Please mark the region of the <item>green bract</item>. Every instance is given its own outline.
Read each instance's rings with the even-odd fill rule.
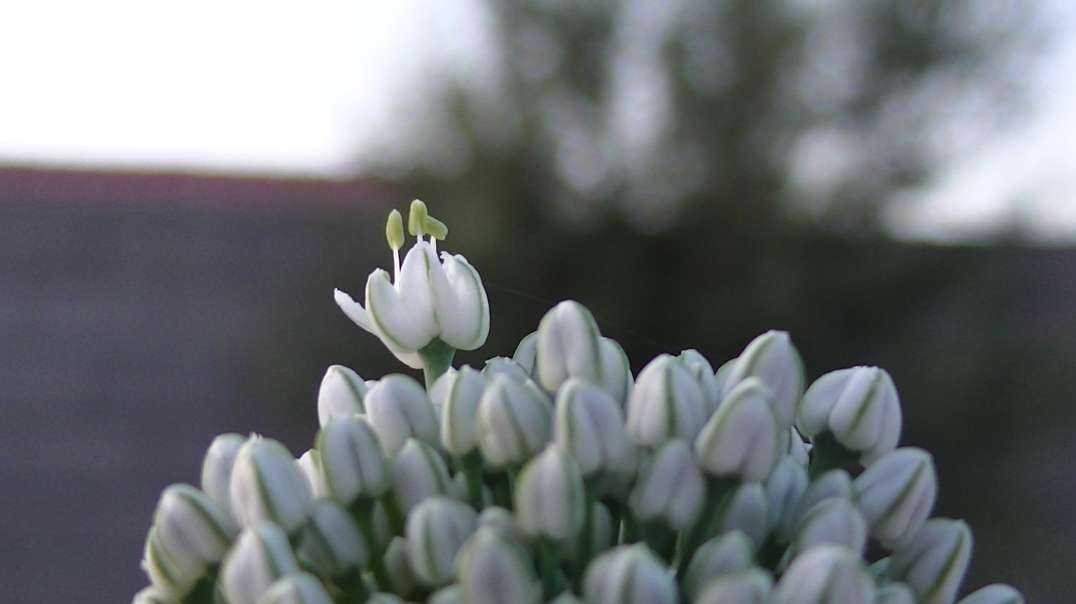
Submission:
[[[375,271],[367,281],[365,307],[337,291],[339,307],[409,367],[423,370],[423,381],[398,373],[370,382],[340,364],[327,368],[314,405],[320,428],[298,460],[282,443],[266,438],[225,433],[212,441],[202,465],[200,488],[176,484],[164,490],[147,537],[143,565],[151,585],[134,595],[134,604],[404,604],[676,603],[843,604],[953,603],[971,558],[972,532],[962,521],[930,518],[938,488],[933,459],[925,450],[899,446],[902,415],[894,384],[883,369],[858,367],[826,373],[807,390],[802,361],[788,333],[768,331],[719,368],[699,349],[630,363],[621,345],[602,334],[594,314],[575,301],[557,303],[517,345],[511,358],[494,355],[477,369],[451,366],[456,349],[475,349],[485,342],[491,317],[480,276],[462,257],[435,252],[450,231],[418,201],[409,212],[408,232],[417,239],[400,265],[399,251],[406,242],[402,215],[393,212],[385,229],[395,272]],[[1023,597],[1010,586],[994,584],[964,597],[963,604],[1021,604]]]

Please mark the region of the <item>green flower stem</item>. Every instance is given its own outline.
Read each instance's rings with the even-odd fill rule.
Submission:
[[[788,548],[788,544],[781,542],[775,533],[771,533],[770,535],[759,549],[756,556],[759,565],[772,571],[776,571]]]
[[[677,535],[660,521],[653,522],[643,522],[642,528],[643,541],[647,544],[649,548],[666,561],[670,563],[673,559],[677,542]]]
[[[633,513],[627,506],[623,506],[622,510],[620,530],[619,541],[620,544],[630,544],[638,541],[638,525]]]
[[[394,492],[390,490],[386,494],[382,496],[380,500],[383,505],[390,524],[391,532],[396,536],[403,535],[405,519],[399,502]]]
[[[594,490],[590,485],[585,485],[584,492],[584,512],[581,536],[578,550],[578,554],[574,584],[577,590],[581,588],[584,571],[590,560],[592,555],[593,545],[593,509],[596,501],[593,495]]]
[[[339,593],[333,595],[335,604],[363,604],[368,599],[369,594],[360,572],[356,569],[347,573],[346,575],[339,577],[334,581],[334,585],[338,588]]]
[[[846,448],[838,442],[830,432],[826,431],[814,438],[808,474],[811,480],[832,469],[841,468],[858,461],[859,454]]]
[[[539,574],[541,579],[544,600],[551,600],[563,590],[563,584],[559,568],[556,545],[546,539],[541,539],[537,545],[537,558]]]
[[[434,382],[450,368],[456,350],[436,337],[425,347],[417,352],[422,361],[426,386],[427,390],[431,389]]]
[[[685,532],[681,537],[683,544],[678,548],[679,559],[676,563],[677,571],[676,576],[678,581],[682,581],[688,565],[696,550],[705,540],[712,530],[712,526],[722,511],[726,506],[739,480],[728,478],[718,478],[706,476],[706,492],[704,500],[708,505],[702,512],[693,527]]]
[[[215,602],[216,582],[216,570],[212,569],[203,577],[197,582],[192,590],[182,601],[185,604],[212,604]]]
[[[373,500],[361,499],[353,503],[351,507],[353,516],[364,539],[370,546],[370,556],[369,567],[380,589],[391,589],[392,584],[383,560],[383,550],[372,524],[373,508]]]
[[[469,503],[479,512],[483,509],[482,484],[482,475],[483,467],[481,456],[477,449],[466,454],[460,461],[466,482]]]

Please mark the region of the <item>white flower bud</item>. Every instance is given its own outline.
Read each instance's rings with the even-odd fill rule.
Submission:
[[[533,375],[535,371],[536,358],[537,352],[537,332],[535,331],[522,338],[513,354],[512,358],[529,374]]]
[[[383,558],[389,585],[379,585],[382,591],[406,597],[412,593],[418,586],[418,580],[410,564],[407,540],[396,536],[390,543],[386,549]]]
[[[327,370],[321,382],[318,395],[317,407],[320,426],[324,427],[331,418],[340,416],[347,417],[366,412],[363,401],[367,391],[366,383],[359,375],[352,370],[342,365],[332,365]]]
[[[808,478],[806,470],[793,457],[785,455],[777,464],[765,483],[765,489],[767,500],[767,507],[769,514],[769,524],[782,542],[787,543],[791,537],[795,526],[795,512],[800,500],[808,485]]]
[[[533,382],[521,384],[503,375],[493,377],[480,400],[478,414],[478,436],[480,449],[486,462],[494,468],[523,463],[542,450],[549,441],[552,409],[548,399]]]
[[[143,589],[136,593],[132,600],[132,604],[179,604],[179,601],[175,599],[163,591],[155,587],[151,586]]]
[[[604,470],[624,466],[632,462],[632,446],[628,439],[620,406],[613,398],[598,386],[574,378],[565,382],[558,393],[555,405],[554,441],[557,447],[575,458],[585,478]]]
[[[445,390],[441,415],[440,437],[445,450],[452,455],[463,456],[477,448],[478,444],[478,410],[479,402],[487,385],[487,379],[482,374],[467,366],[463,366],[444,385]]]
[[[826,499],[833,498],[841,498],[852,500],[853,496],[852,479],[846,471],[839,469],[834,469],[823,473],[811,482],[801,497],[794,514],[793,525],[798,524],[807,513],[817,504]]]
[[[419,580],[431,588],[448,584],[453,580],[456,556],[463,544],[476,530],[478,523],[477,515],[471,507],[458,501],[438,497],[425,500],[415,507],[407,519],[406,536],[410,566]]]
[[[715,372],[715,378],[719,393],[721,393],[722,399],[726,392],[730,390],[728,382],[728,378],[732,374],[732,370],[735,366],[738,359],[734,358],[727,361],[718,368]]]
[[[695,452],[701,467],[712,476],[735,476],[747,481],[761,481],[766,479],[777,460],[779,449],[778,424],[772,410],[770,391],[756,379],[748,379],[739,383],[725,398],[717,412],[707,421],[695,443]]]
[[[333,604],[333,601],[320,581],[314,576],[308,573],[302,572],[288,575],[279,579],[258,599],[257,604]]]
[[[797,533],[792,544],[794,555],[816,546],[825,544],[840,545],[858,554],[862,554],[868,537],[866,523],[859,511],[850,500],[843,498],[829,498],[814,505],[797,526]]]
[[[704,503],[705,491],[704,479],[693,457],[690,445],[676,438],[663,444],[649,461],[644,462],[629,501],[631,509],[638,519],[646,522],[660,519],[675,530],[684,530],[692,526],[698,517]]]
[[[565,540],[576,536],[582,527],[585,501],[582,479],[578,465],[573,458],[551,446],[523,467],[516,481],[513,501],[518,524],[523,531],[532,537],[544,537],[556,541]]]
[[[385,454],[390,458],[394,457],[410,437],[418,438],[435,447],[439,446],[438,440],[439,422],[432,403],[421,385],[410,377],[394,373],[382,379],[367,394],[365,402],[368,417],[378,436]]]
[[[889,583],[877,589],[874,604],[916,604],[917,601],[912,590],[902,583]]]
[[[159,542],[174,560],[191,561],[183,566],[194,567],[215,564],[221,560],[233,541],[238,531],[232,519],[204,493],[191,486],[178,484],[169,486],[163,491],[155,512],[154,521]]]
[[[730,393],[738,384],[751,377],[757,377],[772,393],[772,402],[776,419],[783,429],[792,426],[796,416],[796,410],[804,391],[804,373],[802,361],[787,332],[771,331],[758,337],[749,344],[733,364],[724,382],[725,394]]]
[[[736,488],[726,505],[719,515],[718,534],[736,530],[740,531],[752,540],[756,547],[762,546],[770,529],[769,520],[768,505],[765,491],[760,483],[745,483]]]
[[[758,569],[750,569],[738,573],[721,576],[710,582],[701,594],[698,599],[693,600],[694,604],[768,604],[773,584],[772,580],[766,572]]]
[[[831,432],[836,440],[849,450],[862,452],[863,462],[868,464],[895,448],[900,438],[902,420],[900,404],[896,389],[888,373],[876,367],[856,367],[827,373],[814,382],[804,395],[798,418],[797,425],[804,434],[812,438],[825,431]]]
[[[330,495],[328,488],[325,482],[320,452],[315,449],[310,449],[298,458],[297,462],[308,482],[311,488],[312,493],[315,498],[326,497]]]
[[[454,584],[442,588],[434,592],[427,601],[427,604],[464,604],[461,586]]]
[[[875,596],[875,586],[857,554],[839,546],[823,545],[805,551],[794,559],[777,584],[774,594],[774,604],[872,604]]]
[[[540,322],[536,337],[536,372],[539,384],[548,392],[556,392],[562,383],[573,377],[578,378],[597,384],[603,384],[602,365],[601,334],[591,312],[576,301],[563,301],[546,313]]]
[[[297,462],[283,445],[275,440],[252,436],[240,449],[236,457],[230,485],[230,498],[238,520],[245,527],[253,527],[265,521],[272,521],[290,534],[302,526],[308,517],[313,504],[311,487]]]
[[[683,586],[688,599],[693,602],[699,597],[713,579],[727,575],[736,574],[751,568],[754,563],[754,543],[741,531],[732,531],[706,541],[700,546],[692,557],[684,575]]]
[[[886,454],[869,467],[852,482],[855,500],[870,528],[871,534],[885,544],[897,544],[909,538],[923,526],[934,505],[937,489],[937,480],[932,457],[923,449],[904,447]]]
[[[935,518],[927,521],[913,537],[894,551],[888,572],[889,576],[904,582],[915,591],[921,604],[953,604],[960,584],[967,570],[972,550],[972,533],[965,522],[942,518]]]
[[[161,543],[156,527],[151,527],[144,546],[144,555],[141,566],[155,588],[177,599],[182,598],[188,594],[205,572],[205,565],[196,556],[188,555],[173,556]]]
[[[707,359],[695,349],[683,350],[677,358],[688,370],[697,382],[704,395],[708,416],[714,412],[719,406],[723,396],[713,368]]]
[[[332,500],[322,499],[315,505],[310,521],[303,531],[299,554],[302,559],[308,562],[321,574],[331,577],[337,577],[365,565],[370,557],[371,549],[352,516],[341,506]]]
[[[445,463],[439,453],[427,444],[416,439],[409,439],[399,453],[393,465],[393,491],[404,513],[408,512],[422,501],[430,497],[441,495],[449,495],[452,489],[451,480]]]
[[[225,558],[221,568],[220,584],[229,604],[256,604],[263,593],[280,578],[300,570],[289,545],[287,535],[277,526],[267,521],[252,528],[245,529]]]
[[[493,530],[505,538],[521,543],[524,541],[524,536],[513,514],[508,510],[498,506],[492,506],[484,508],[479,517],[479,523],[481,527]]]
[[[607,392],[621,405],[628,399],[633,388],[634,382],[628,357],[619,343],[609,337],[602,337],[600,341],[602,376],[601,386]]]
[[[960,600],[958,604],[1024,604],[1025,600],[1020,592],[1008,585],[1002,584],[992,584],[976,591]]]
[[[584,576],[583,593],[585,599],[592,604],[674,604],[678,602],[677,588],[672,574],[645,545],[637,544],[616,547],[595,558],[588,567]]]
[[[392,484],[391,467],[385,456],[379,438],[365,417],[353,416],[332,418],[318,434],[315,440],[315,448],[319,455],[325,487],[329,495],[342,504],[349,505],[358,498],[375,499],[387,492]]]
[[[449,387],[456,377],[458,373],[457,369],[453,367],[448,367],[434,382],[428,389],[428,397],[433,405],[437,415],[440,416],[445,402]]]
[[[458,572],[462,601],[472,604],[538,604],[541,600],[541,588],[534,574],[531,561],[521,546],[491,528],[480,528],[459,553]]]
[[[504,357],[494,357],[486,361],[482,373],[487,379],[491,379],[495,375],[503,374],[517,382],[524,383],[532,378],[525,369],[512,359]]]
[[[673,357],[663,354],[651,361],[640,373],[627,403],[627,430],[633,441],[640,446],[655,447],[666,440],[680,438],[690,441],[694,439],[705,421],[708,409],[703,394],[698,384],[685,367]]]
[[[223,510],[234,519],[235,514],[231,506],[229,493],[231,476],[235,458],[240,448],[247,439],[241,435],[232,433],[218,435],[213,441],[207,451],[203,462],[201,476],[201,486],[203,491]]]

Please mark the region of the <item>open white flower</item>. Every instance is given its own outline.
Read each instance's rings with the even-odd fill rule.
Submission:
[[[438,259],[435,233],[426,241],[423,229],[414,230],[418,239],[400,264],[399,249],[403,242],[402,226],[395,232],[393,225],[399,221],[399,212],[394,212],[389,219],[388,238],[394,254],[394,271],[392,275],[382,269],[376,269],[368,277],[365,292],[365,306],[357,302],[348,294],[339,290],[334,291],[335,301],[349,318],[365,330],[377,336],[395,356],[410,367],[423,368],[423,360],[418,353],[437,339],[453,349],[474,350],[485,342],[489,329],[489,304],[480,276],[462,255],[443,252]],[[412,213],[414,217],[416,206],[413,202]],[[421,214],[425,217],[424,204]]]

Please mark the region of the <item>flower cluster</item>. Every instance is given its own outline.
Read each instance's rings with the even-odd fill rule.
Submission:
[[[399,213],[390,214],[387,236],[394,255],[394,276],[376,270],[367,281],[364,307],[339,291],[336,300],[348,317],[379,338],[403,363],[425,371],[425,386],[403,374],[366,381],[348,367],[331,366],[322,380],[316,405],[320,427],[312,447],[298,458],[273,439],[226,434],[215,438],[204,459],[200,488],[173,484],[162,493],[146,542],[143,565],[152,585],[135,595],[134,603],[302,604],[427,602],[431,604],[591,603],[952,604],[972,556],[972,533],[963,521],[931,517],[938,483],[931,455],[922,449],[899,446],[902,418],[898,393],[887,371],[870,366],[828,372],[807,386],[799,354],[786,333],[766,332],[717,370],[696,350],[656,357],[634,376],[621,345],[602,334],[590,311],[574,301],[562,302],[549,311],[510,357],[494,357],[481,368],[451,366],[454,350],[478,348],[489,330],[489,307],[479,275],[462,256],[434,253],[448,230],[417,201],[408,224],[417,241],[399,265],[404,230]],[[1013,588],[995,583],[964,597],[961,604],[1007,604],[1024,602]]]

